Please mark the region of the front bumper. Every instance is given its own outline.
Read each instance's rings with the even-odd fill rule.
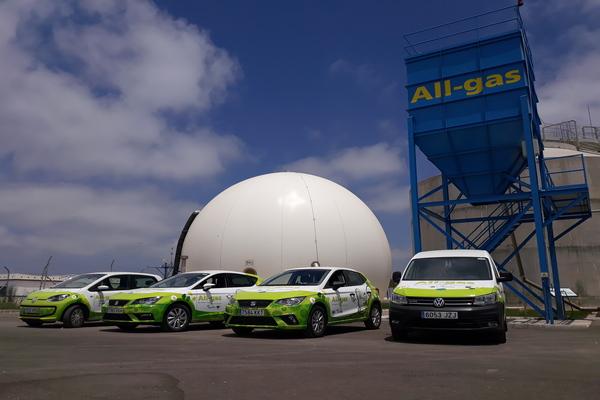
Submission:
[[[164,313],[168,305],[158,304],[152,305],[126,305],[122,307],[115,307],[122,312],[109,312],[109,307],[103,307],[103,314],[102,318],[104,322],[115,324],[121,324],[125,323],[136,324],[146,324],[153,325],[162,323]]]
[[[287,330],[301,330],[306,329],[309,311],[312,305],[309,301],[305,301],[295,306],[284,306],[278,305],[274,302],[263,308],[244,308],[235,304],[227,306],[225,314],[225,322],[227,327],[240,327],[261,328]],[[250,316],[242,315],[242,310],[262,311],[263,315],[257,316]]]
[[[52,302],[40,301],[34,302],[24,301],[19,308],[19,318],[22,320],[35,320],[50,323],[58,321],[67,305],[65,302]]]
[[[404,305],[398,305],[391,302],[389,316],[390,326],[402,329],[419,329],[428,330],[432,329],[463,330],[495,330],[499,329],[503,326],[505,317],[504,304],[500,303],[482,306],[447,307],[439,308],[428,306]],[[420,315],[424,311],[433,311],[458,312],[458,319],[425,319]]]

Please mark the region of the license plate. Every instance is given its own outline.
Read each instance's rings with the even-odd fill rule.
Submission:
[[[120,314],[124,313],[124,309],[121,307],[108,307],[107,309],[107,313],[114,314]]]
[[[24,314],[40,314],[40,309],[36,307],[22,307],[21,309],[21,313]]]
[[[435,311],[434,311],[422,311],[421,314],[421,318],[424,319],[458,319],[458,312]]]
[[[240,315],[243,316],[264,316],[265,314],[265,310],[263,309],[241,309],[240,311]]]

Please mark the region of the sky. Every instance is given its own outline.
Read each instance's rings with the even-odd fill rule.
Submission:
[[[38,273],[51,255],[50,274],[106,270],[113,259],[115,270],[140,270],[170,260],[170,253],[189,214],[231,185],[254,175],[286,170],[311,173],[334,180],[357,194],[376,213],[389,239],[395,268],[403,265],[411,253],[406,152],[406,102],[403,34],[516,3],[512,1],[445,0],[397,1],[132,1],[62,1],[7,0],[0,2],[0,262],[13,272]],[[522,11],[533,53],[540,113],[544,124],[573,119],[587,126],[589,104],[594,125],[600,125],[600,0],[526,1]],[[421,179],[436,173],[425,160],[421,160]]]

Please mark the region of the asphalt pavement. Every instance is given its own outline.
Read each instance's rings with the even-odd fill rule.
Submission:
[[[78,329],[62,329],[59,324],[30,329],[12,315],[0,316],[0,399],[237,399],[293,399],[297,398],[344,399],[454,399],[475,398],[496,399],[548,398],[559,399],[600,399],[600,327],[597,322],[588,328],[577,329],[511,328],[506,344],[493,344],[479,336],[447,333],[414,336],[403,342],[392,342],[386,320],[380,330],[368,331],[360,324],[331,328],[326,338],[306,339],[300,334],[259,330],[250,338],[237,337],[230,330],[198,325],[184,333],[164,333],[153,327],[140,328],[130,333],[109,326],[93,325]]]

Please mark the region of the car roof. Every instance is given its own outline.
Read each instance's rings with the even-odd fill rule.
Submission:
[[[155,277],[160,277],[159,275],[148,273],[143,272],[125,271],[97,271],[93,272],[87,272],[74,275],[73,276],[89,274],[104,274],[109,276],[126,274],[135,275],[141,275]]]
[[[455,250],[442,250],[426,251],[420,252],[414,255],[412,259],[427,258],[452,257],[482,257],[491,258],[490,254],[484,250],[461,250],[457,249]]]
[[[250,275],[254,276],[255,275],[239,271],[225,270],[197,270],[193,271],[185,271],[178,274],[196,273],[217,274],[215,273],[230,273],[246,275]]]
[[[284,271],[299,270],[321,269],[332,270],[347,270],[360,273],[362,274],[361,272],[351,268],[343,267],[322,266],[314,267],[308,266],[304,266],[306,267],[298,267],[290,268]]]

